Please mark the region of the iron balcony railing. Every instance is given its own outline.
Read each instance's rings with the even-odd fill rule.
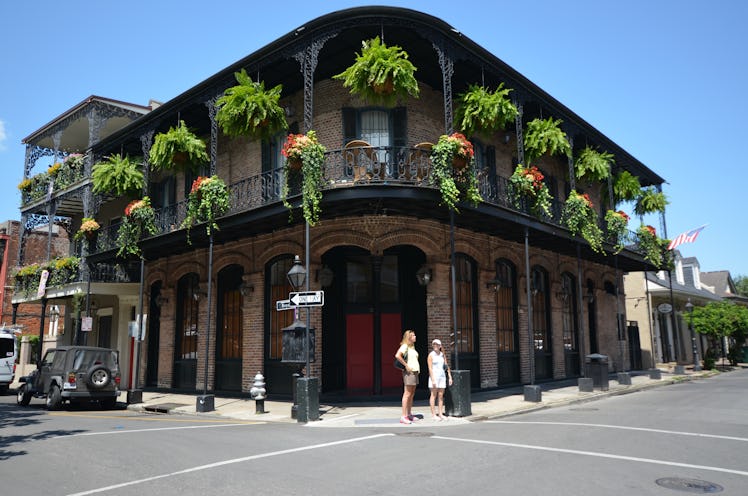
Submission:
[[[329,190],[341,187],[364,187],[374,185],[387,185],[437,189],[437,185],[431,183],[431,163],[429,151],[413,147],[372,147],[362,146],[328,151],[325,157],[322,190]],[[285,169],[277,168],[238,181],[229,185],[230,206],[226,216],[244,212],[280,202]],[[478,166],[478,187],[484,203],[531,215],[529,202],[522,200],[518,202],[512,200],[509,178],[492,175]],[[179,230],[186,216],[187,199],[178,203],[156,210],[157,235]],[[117,249],[117,233],[119,225],[100,229],[96,241],[89,249],[91,254]],[[562,227],[561,218],[563,202],[553,199],[551,203],[551,216],[541,216],[540,220]],[[629,248],[636,248],[636,234],[629,231],[625,245]],[[300,195],[300,185],[291,183],[289,187],[289,197]]]

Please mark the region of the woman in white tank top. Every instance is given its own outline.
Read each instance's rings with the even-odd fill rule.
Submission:
[[[448,366],[440,339],[433,339],[432,344],[433,350],[429,353],[427,361],[428,365],[429,377],[428,386],[431,392],[429,402],[433,420],[444,420],[444,393],[447,383],[452,384],[451,371]],[[438,410],[435,410],[436,406],[437,399],[438,397]]]

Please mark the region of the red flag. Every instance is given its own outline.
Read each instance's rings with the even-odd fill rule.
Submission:
[[[699,234],[706,226],[706,225],[694,229],[683,233],[679,235],[670,242],[667,249],[670,250],[674,249],[681,244],[686,243],[690,243],[695,241]]]

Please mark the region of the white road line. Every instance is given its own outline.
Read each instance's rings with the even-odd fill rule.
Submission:
[[[384,433],[332,442],[313,445],[265,453],[227,460],[199,466],[164,474],[90,490],[71,494],[67,496],[82,496],[100,493],[104,493],[112,490],[170,477],[219,467],[227,465],[271,457],[311,450],[352,443],[388,436],[395,436],[391,433]]]
[[[729,436],[698,433],[647,428],[600,424],[588,423],[562,422],[526,421],[513,421],[491,420],[486,423],[507,424],[516,424],[568,426],[594,427],[601,428],[627,430],[648,432],[697,437],[711,438],[736,441],[748,442],[748,438]]]
[[[123,434],[163,431],[189,429],[196,429],[243,426],[252,425],[260,425],[260,423],[255,424],[239,423],[234,424],[224,424],[206,425],[190,426],[170,427],[146,429],[136,429],[132,430],[126,429],[111,431],[93,432],[70,434],[51,437],[48,439],[61,439],[73,437],[106,435]]]
[[[748,477],[748,472],[724,468],[675,462],[653,459],[610,454],[586,451],[557,448],[542,446],[521,444],[458,438],[439,436],[434,436],[430,439],[437,439],[460,442],[517,448],[570,454],[628,461],[695,469],[734,474]]]

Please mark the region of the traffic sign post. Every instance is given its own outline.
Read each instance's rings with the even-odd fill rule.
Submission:
[[[289,300],[292,305],[297,307],[308,306],[324,306],[324,291],[320,290],[321,291],[295,292],[289,293]]]

